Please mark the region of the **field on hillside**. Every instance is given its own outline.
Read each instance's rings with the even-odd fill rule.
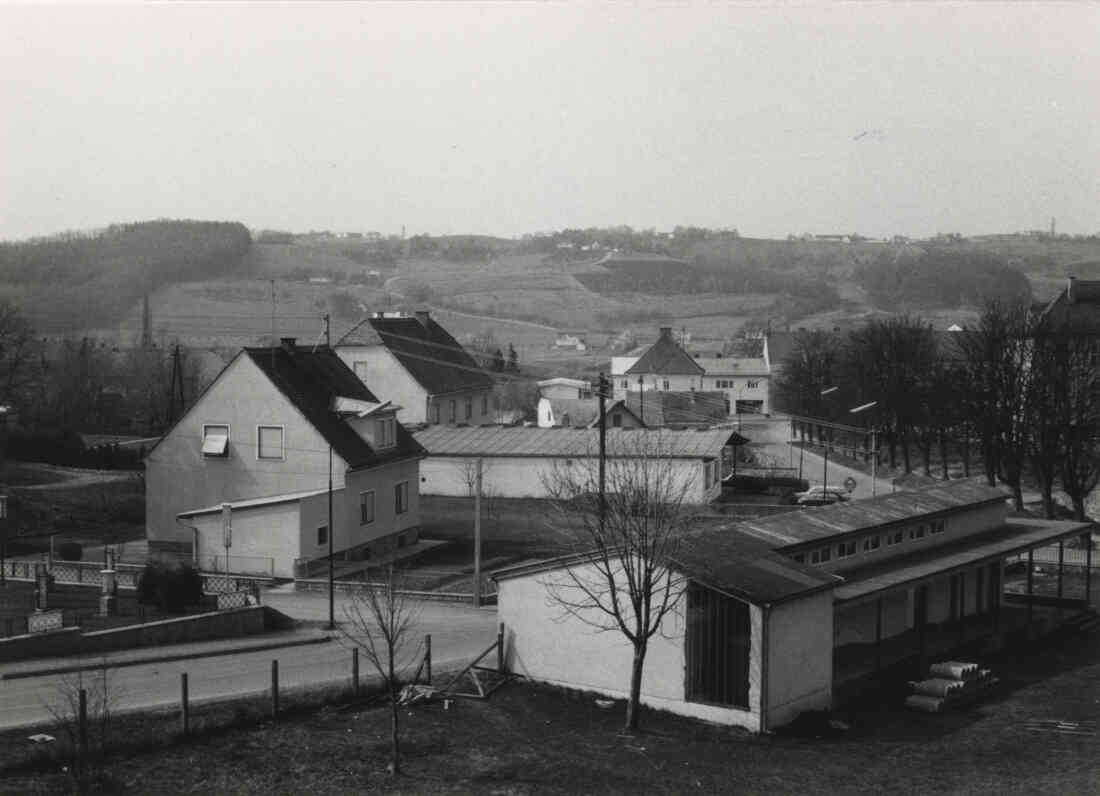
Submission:
[[[383,271],[391,270],[381,265],[365,265],[350,258],[345,252],[355,252],[362,249],[362,245],[347,241],[335,241],[283,244],[271,243],[254,243],[249,252],[243,259],[239,268],[239,275],[253,275],[259,278],[281,278],[308,273],[317,277],[337,273],[349,276],[360,275],[372,270]]]

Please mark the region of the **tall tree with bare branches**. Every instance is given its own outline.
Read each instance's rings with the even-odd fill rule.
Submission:
[[[559,517],[567,521],[555,522],[555,529],[570,539],[576,555],[571,564],[544,581],[551,600],[567,614],[598,630],[622,633],[633,649],[625,725],[627,732],[638,730],[641,686],[648,644],[682,596],[685,585],[672,566],[680,540],[693,521],[688,502],[690,482],[676,472],[668,455],[670,447],[660,434],[638,432],[629,436],[620,434],[608,442],[603,490],[600,483],[600,467],[595,455],[555,468],[545,481]]]
[[[351,598],[344,608],[346,621],[340,628],[345,640],[360,651],[380,677],[390,704],[391,730],[391,759],[388,769],[391,774],[401,774],[398,701],[405,676],[419,658],[420,648],[413,640],[412,632],[417,616],[416,606],[401,589],[401,581],[391,564],[386,570],[385,581],[367,585],[351,593]]]

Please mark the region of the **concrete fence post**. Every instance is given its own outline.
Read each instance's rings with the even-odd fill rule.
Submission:
[[[78,758],[80,767],[82,772],[86,765],[88,750],[87,719],[87,693],[85,689],[81,688],[78,695],[78,740],[79,745]]]
[[[190,728],[189,692],[188,673],[181,673],[181,714],[182,732],[185,736],[189,734]]]
[[[272,713],[272,718],[277,719],[279,712],[279,683],[278,660],[273,660],[271,670],[271,691]]]
[[[432,642],[430,633],[425,635],[425,671],[427,684],[432,684]]]

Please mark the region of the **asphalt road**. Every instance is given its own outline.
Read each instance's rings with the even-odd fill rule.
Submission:
[[[333,642],[225,656],[121,667],[111,670],[109,677],[117,710],[177,705],[180,694],[180,673],[188,672],[190,697],[194,701],[259,693],[270,688],[271,660],[278,659],[281,689],[350,680],[352,652],[341,641]],[[431,634],[434,670],[463,666],[487,648],[496,639],[496,611],[446,603],[416,602],[418,612],[415,626],[418,644],[423,634]],[[49,706],[59,704],[60,688],[77,676],[71,674],[0,680],[0,729],[51,721]],[[268,603],[299,618],[310,620],[327,618],[327,595],[272,594]],[[361,656],[360,669],[364,680],[370,675],[369,664]],[[337,604],[337,619],[343,618],[342,600]]]
[[[854,499],[872,497],[873,493],[878,495],[889,494],[894,488],[889,478],[877,478],[877,488],[873,489],[870,475],[829,460],[827,467],[822,456],[807,450],[802,453],[802,475],[812,485],[822,485],[827,476],[829,488],[844,489],[843,483],[848,476],[855,480],[856,486],[852,493]],[[790,445],[790,424],[788,420],[778,418],[762,419],[742,422],[741,433],[753,443],[755,448],[764,452],[779,466],[798,469],[800,453],[799,449]]]

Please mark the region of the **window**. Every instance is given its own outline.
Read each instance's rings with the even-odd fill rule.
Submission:
[[[259,459],[267,459],[280,460],[284,459],[284,429],[280,426],[257,426],[257,455]]]
[[[805,554],[801,553],[793,555],[793,560],[799,563],[805,563]]]
[[[473,397],[466,397],[464,402],[465,406],[465,420],[471,420],[473,413]]]
[[[921,524],[909,529],[909,539],[912,540],[924,538],[926,532],[925,525]]]
[[[365,383],[367,378],[368,363],[365,361],[353,361],[353,371],[358,378]]]
[[[372,490],[360,493],[360,525],[366,525],[374,522],[375,516],[375,492]]]
[[[942,520],[935,520],[930,522],[930,534],[939,534],[945,532],[945,521],[941,519]]]
[[[890,546],[902,543],[904,534],[902,529],[897,529],[889,532],[886,535],[886,544]]]
[[[395,435],[396,426],[394,418],[382,418],[375,421],[375,445],[379,448],[386,448],[391,447],[396,444]]]
[[[629,380],[623,378],[622,383],[622,388],[624,389],[628,389],[629,387]]]
[[[831,560],[831,547],[825,547],[811,552],[810,557],[810,562],[813,564],[824,563]]]
[[[228,453],[229,425],[203,425],[202,432],[202,455],[208,458],[227,457]]]
[[[617,412],[612,415],[612,427],[622,427],[622,414]]]
[[[881,537],[878,535],[874,535],[863,539],[863,552],[870,552],[879,549],[881,542]]]
[[[408,481],[396,483],[394,488],[395,502],[395,513],[399,515],[407,512],[409,507],[408,486]]]
[[[691,583],[687,590],[687,624],[685,637],[687,670],[686,699],[693,701],[747,708],[749,699],[749,672],[751,641],[750,607],[745,603]]]
[[[456,400],[453,399],[449,401],[449,423],[456,423],[457,413],[457,405]]]
[[[481,412],[483,416],[487,416],[489,413],[489,403],[488,394],[483,394],[481,401]]]
[[[746,389],[759,389],[759,380],[748,380],[746,384]]]
[[[837,549],[837,555],[838,559],[850,557],[856,553],[856,541],[849,541],[838,544]]]
[[[317,527],[317,545],[320,546],[328,544],[328,525],[324,526]]]
[[[437,424],[441,423],[440,418],[440,405],[437,403],[433,403],[432,407],[433,415],[433,422]]]
[[[669,380],[665,379],[664,381],[663,379],[663,390],[668,392],[669,388]]]

